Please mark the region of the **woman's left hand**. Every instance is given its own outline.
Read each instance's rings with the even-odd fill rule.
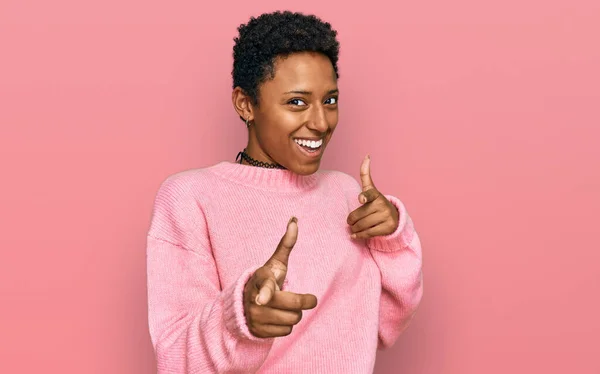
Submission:
[[[370,171],[370,156],[367,156],[363,161],[360,172],[362,191],[359,195],[359,201],[362,205],[348,215],[347,222],[351,227],[352,235],[352,239],[366,239],[377,236],[383,236],[391,234],[398,228],[399,222],[399,213],[396,207],[382,194],[376,189],[371,178]]]

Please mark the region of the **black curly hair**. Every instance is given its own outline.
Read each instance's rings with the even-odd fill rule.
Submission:
[[[250,98],[254,105],[258,105],[260,84],[274,77],[274,62],[277,57],[284,57],[296,52],[312,51],[322,53],[330,59],[337,77],[339,77],[337,64],[339,51],[339,43],[336,37],[337,31],[332,29],[330,24],[313,15],[307,15],[298,12],[282,11],[271,12],[250,18],[247,24],[243,24],[238,27],[239,36],[234,38],[235,44],[233,48],[233,88],[239,86]]]

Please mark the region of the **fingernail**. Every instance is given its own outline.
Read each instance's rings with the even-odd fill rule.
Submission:
[[[361,194],[359,200],[360,198],[360,202],[363,204],[366,203],[366,198],[365,196]]]
[[[293,216],[288,223],[288,224],[293,222],[296,223],[297,223],[297,218],[294,216]]]
[[[260,301],[260,294],[258,294],[255,299],[255,303],[258,305],[262,305]]]
[[[356,239],[356,234],[352,234],[351,237],[352,239]]]

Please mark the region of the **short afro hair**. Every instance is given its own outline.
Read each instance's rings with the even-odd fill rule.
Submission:
[[[339,51],[339,43],[336,37],[338,32],[332,29],[330,24],[313,15],[298,13],[276,11],[272,13],[266,13],[259,16],[250,18],[247,24],[243,24],[238,27],[239,36],[234,38],[235,44],[233,48],[233,88],[239,86],[250,98],[255,105],[259,103],[259,88],[261,83],[274,78],[274,63],[276,58],[288,56],[293,53],[310,51],[325,54],[330,60],[337,78],[339,76],[337,64]]]

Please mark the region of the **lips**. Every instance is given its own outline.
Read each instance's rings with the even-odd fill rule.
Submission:
[[[308,139],[296,138],[294,140],[300,153],[305,157],[311,159],[318,158],[322,154],[324,142],[323,138],[319,139]]]
[[[322,146],[323,142],[323,139],[311,139],[295,138],[294,141],[299,145],[307,149],[308,150],[313,150],[318,149]]]

